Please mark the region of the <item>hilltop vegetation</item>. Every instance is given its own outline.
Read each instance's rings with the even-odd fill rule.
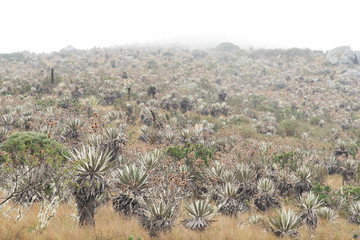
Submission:
[[[151,48],[96,48],[89,50],[78,50],[70,46],[58,52],[39,54],[24,52],[0,55],[0,237],[5,239],[113,239],[237,239],[240,235],[248,239],[272,239],[283,237],[347,239],[358,236],[360,220],[359,148],[360,144],[360,77],[359,52],[344,46],[325,53],[308,49],[257,49],[243,50],[231,43],[222,43],[213,49]]]

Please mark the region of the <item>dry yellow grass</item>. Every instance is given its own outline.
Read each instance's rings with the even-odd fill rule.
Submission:
[[[85,239],[89,240],[94,239],[128,239],[129,235],[136,237],[138,236],[145,240],[150,238],[148,234],[139,224],[137,218],[128,219],[121,217],[113,211],[110,205],[104,206],[98,209],[96,216],[96,228],[79,228],[75,219],[70,216],[76,209],[69,208],[66,204],[62,204],[56,214],[55,218],[51,220],[49,225],[42,233],[32,230],[37,223],[37,214],[40,206],[33,206],[25,214],[24,218],[19,222],[7,219],[1,215],[0,218],[0,239],[21,239],[32,240],[65,239],[80,240]],[[251,214],[241,214],[237,219],[233,218],[221,216],[216,217],[217,222],[213,223],[210,228],[202,232],[198,232],[187,229],[181,225],[180,219],[177,220],[176,225],[170,232],[160,235],[158,239],[165,240],[173,239],[176,240],[193,240],[198,239],[202,240],[221,239],[248,239],[265,240],[278,239],[275,235],[267,231],[259,224],[252,224],[245,222]],[[301,239],[351,239],[353,235],[353,231],[358,230],[358,226],[347,223],[344,219],[338,219],[337,223],[331,223],[321,222],[315,231],[310,231],[307,227],[303,227],[300,231],[301,235]],[[265,223],[268,219],[268,216],[264,216]]]
[[[329,175],[326,180],[325,182],[325,186],[326,185],[332,186],[330,187],[334,189],[339,189],[343,186],[342,183],[342,176],[339,174],[335,174],[333,175]]]

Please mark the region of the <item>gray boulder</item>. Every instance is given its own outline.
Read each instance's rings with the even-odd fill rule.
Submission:
[[[358,83],[360,79],[360,71],[353,69],[348,71],[347,71],[339,76],[339,83],[343,84],[344,85],[349,85],[355,83],[353,84],[358,84]]]
[[[359,65],[360,63],[360,51],[355,51],[356,59],[358,63]]]
[[[353,52],[349,46],[342,46],[333,49],[327,52],[325,59],[325,61],[330,63],[334,65],[343,64],[343,65],[358,64],[358,59],[354,51]]]
[[[334,81],[330,80],[327,80],[326,83],[330,88],[335,88],[336,85]]]

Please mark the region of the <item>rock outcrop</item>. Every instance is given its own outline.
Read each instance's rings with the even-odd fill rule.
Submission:
[[[356,52],[355,52],[348,46],[341,46],[328,51],[326,56],[325,61],[330,63],[334,65],[340,65],[338,64],[346,65],[357,64],[359,63],[359,59],[357,56]],[[358,54],[360,55],[360,52],[358,51],[357,50]]]

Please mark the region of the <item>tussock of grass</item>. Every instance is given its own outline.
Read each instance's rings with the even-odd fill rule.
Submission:
[[[330,186],[334,189],[339,189],[343,186],[342,183],[342,176],[339,174],[336,174],[328,176],[325,182],[325,185],[329,185]]]

